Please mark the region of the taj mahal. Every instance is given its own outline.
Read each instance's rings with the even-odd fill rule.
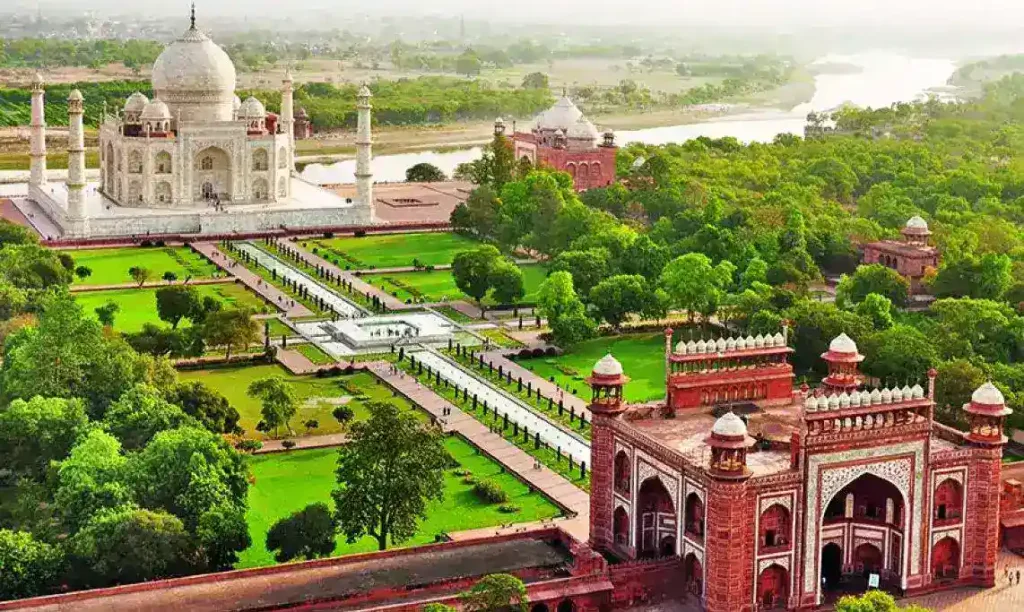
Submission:
[[[23,204],[49,219],[63,238],[84,238],[138,234],[190,234],[211,235],[281,229],[312,229],[371,224],[372,220],[371,125],[371,91],[365,86],[358,92],[356,198],[344,198],[298,177],[294,170],[295,145],[292,76],[287,72],[281,85],[280,115],[271,114],[255,96],[242,101],[235,93],[236,71],[226,52],[196,27],[194,7],[188,29],[161,52],[152,69],[153,100],[138,91],[130,95],[120,109],[102,114],[99,131],[100,182],[86,182],[83,134],[84,99],[77,89],[69,95],[68,181],[47,181],[44,109],[45,86],[38,74],[32,85],[31,160],[28,200]]]

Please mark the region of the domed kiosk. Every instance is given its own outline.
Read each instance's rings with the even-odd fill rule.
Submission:
[[[294,127],[292,79],[289,71],[281,83],[280,114],[269,113],[261,100],[251,96],[242,102],[235,93],[237,71],[225,51],[196,26],[194,6],[187,29],[161,52],[152,68],[152,100],[140,92],[132,93],[114,113],[104,111],[100,124],[100,182],[89,190],[84,180],[47,184],[45,180],[45,156],[39,154],[29,186],[29,202],[49,218],[48,230],[57,225],[62,235],[74,237],[177,234],[220,234],[263,231],[285,227],[325,229],[368,224],[372,221],[372,176],[367,167],[359,179],[371,187],[360,192],[367,196],[351,201],[294,177]],[[33,124],[33,147],[44,152],[43,89],[41,77],[33,90],[33,113],[41,118]],[[69,164],[78,176],[84,176],[84,155],[69,155]],[[358,145],[360,158],[369,160],[372,139],[367,134]],[[361,124],[371,121],[368,108],[358,116]]]

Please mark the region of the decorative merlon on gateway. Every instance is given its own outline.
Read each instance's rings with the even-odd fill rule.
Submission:
[[[806,398],[804,406],[806,412],[835,411],[853,407],[910,402],[925,399],[925,390],[921,385],[916,384],[912,387],[906,385],[902,388],[865,390],[818,396],[811,395]]]
[[[722,338],[694,341],[681,341],[675,346],[674,354],[681,355],[712,354],[766,348],[779,348],[787,346],[787,337],[781,332],[774,335],[762,335],[733,338]]]

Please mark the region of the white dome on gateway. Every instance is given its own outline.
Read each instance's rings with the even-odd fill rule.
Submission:
[[[154,94],[166,103],[175,117],[179,114],[182,121],[232,121],[234,92],[236,82],[235,67],[224,50],[196,28],[193,8],[190,26],[179,38],[166,47],[154,62],[152,80]]]

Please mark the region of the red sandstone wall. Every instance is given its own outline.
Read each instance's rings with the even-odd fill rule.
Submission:
[[[590,545],[597,550],[606,551],[610,549],[613,541],[613,530],[612,523],[614,510],[613,506],[614,456],[615,448],[614,433],[609,426],[610,417],[594,413],[592,424],[591,451],[590,532]]]
[[[971,578],[977,584],[990,587],[995,585],[995,568],[999,547],[999,509],[1001,485],[1001,455],[999,447],[992,449],[976,449],[975,456],[969,467],[966,497],[966,511],[962,552],[963,558],[960,579]],[[928,554],[932,551],[929,545]]]
[[[593,149],[583,150],[557,149],[548,147],[538,147],[537,154],[537,165],[548,166],[557,170],[567,172],[573,176],[576,189],[580,191],[592,188],[603,187],[613,184],[615,180],[615,162],[617,149],[613,147],[597,147]],[[595,173],[594,168],[595,163],[600,165],[599,171]],[[581,169],[586,166],[585,174]]]
[[[719,482],[710,483],[707,495],[705,549],[706,574],[705,589],[705,609],[709,612],[747,612],[753,609],[751,590],[755,539],[754,526],[756,495],[744,482]]]

